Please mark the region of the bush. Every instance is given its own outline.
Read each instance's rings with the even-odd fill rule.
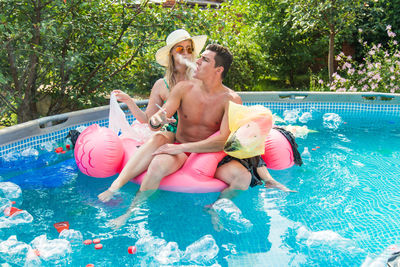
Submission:
[[[345,56],[342,52],[335,57],[339,64],[338,71],[334,73],[332,82],[326,83],[317,76],[312,76],[311,90],[317,91],[322,90],[329,90],[339,92],[355,92],[359,91],[364,92],[376,92],[395,93],[400,91],[400,52],[397,46],[398,43],[395,39],[396,35],[392,30],[389,24],[386,29],[389,40],[386,46],[379,44],[369,44],[360,38],[359,42],[364,46],[364,57],[361,63],[357,62],[349,56]],[[362,31],[360,28],[359,32],[361,35]]]

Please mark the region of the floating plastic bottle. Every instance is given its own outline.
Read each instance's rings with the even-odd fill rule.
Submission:
[[[187,247],[184,253],[183,259],[188,262],[203,265],[209,264],[219,253],[219,248],[214,239],[211,235],[206,235],[204,236]]]
[[[303,160],[307,159],[311,159],[311,155],[309,151],[308,147],[304,147],[304,150],[301,154],[301,156]]]

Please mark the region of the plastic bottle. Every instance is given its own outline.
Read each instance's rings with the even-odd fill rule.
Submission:
[[[311,155],[308,149],[308,147],[304,147],[304,150],[301,154],[302,159],[310,159],[311,157]]]

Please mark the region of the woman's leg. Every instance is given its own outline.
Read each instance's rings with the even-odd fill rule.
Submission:
[[[219,179],[223,181],[228,184],[228,187],[222,191],[218,199],[223,198],[233,199],[235,196],[242,191],[247,190],[251,182],[251,173],[239,162],[235,160],[231,160],[230,162],[226,163],[216,169],[215,178]]]
[[[111,221],[112,226],[117,229],[124,225],[129,218],[137,207],[142,203],[148,199],[154,192],[156,192],[162,179],[170,174],[175,172],[183,165],[187,158],[187,157],[184,153],[176,155],[172,155],[164,154],[156,155],[149,165],[148,170],[141,184],[140,188],[137,192],[131,204],[126,213]]]
[[[128,181],[137,176],[143,172],[147,169],[150,163],[153,158],[152,153],[156,151],[159,147],[165,144],[174,142],[175,134],[170,132],[157,132],[154,136],[139,148],[135,153],[128,161],[121,172],[117,178],[107,190],[102,193],[98,195],[98,199],[103,202],[109,201],[118,190],[125,185]]]
[[[221,192],[217,200],[213,204],[206,206],[206,211],[210,214],[212,223],[215,230],[219,232],[224,228],[220,220],[219,214],[213,209],[213,205],[220,199],[226,198],[230,200],[236,196],[241,192],[248,189],[251,182],[251,174],[242,164],[235,160],[231,160],[230,162],[224,164],[217,168],[216,172],[214,176],[228,184],[228,187]]]
[[[268,188],[276,188],[281,190],[285,192],[297,192],[297,191],[289,189],[284,185],[276,181],[270,174],[267,168],[268,167],[262,166],[264,167],[259,167],[257,168],[257,172],[260,177],[265,183],[265,187]]]

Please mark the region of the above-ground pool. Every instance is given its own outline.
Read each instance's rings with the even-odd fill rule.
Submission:
[[[192,194],[160,191],[134,212],[127,224],[118,230],[111,228],[108,221],[122,215],[127,209],[139,185],[129,182],[113,200],[105,204],[98,201],[96,196],[109,186],[115,177],[97,179],[83,175],[76,166],[72,151],[65,148],[69,141],[65,138],[69,130],[95,122],[105,127],[108,122],[105,118],[63,126],[64,122],[33,134],[10,141],[10,135],[21,135],[19,128],[0,132],[0,263],[33,266],[86,266],[90,264],[97,266],[348,266],[384,266],[390,255],[399,250],[400,240],[400,178],[400,107],[396,96],[348,94],[347,98],[329,94],[286,93],[264,94],[243,94],[246,105],[261,104],[271,109],[276,116],[278,125],[299,125],[315,131],[296,138],[305,164],[284,170],[270,172],[275,179],[298,193],[288,193],[260,186],[249,189],[231,201],[218,201],[211,216],[205,207],[217,199],[218,193]],[[53,224],[67,221],[70,228],[59,233]],[[94,244],[85,245],[82,241],[100,239],[101,249],[96,249]],[[8,217],[10,205],[21,210]],[[127,249],[134,245],[137,253],[129,253]],[[55,153],[56,147],[63,147],[64,153]]]

